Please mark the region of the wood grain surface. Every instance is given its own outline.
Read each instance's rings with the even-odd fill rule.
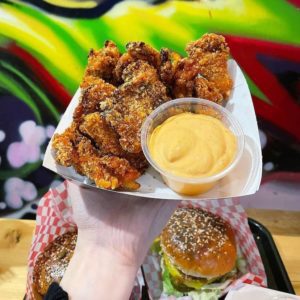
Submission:
[[[12,300],[16,299],[20,300],[24,297],[25,291],[27,272],[27,259],[31,243],[33,232],[35,225],[34,221],[19,220],[9,219],[0,219],[0,300]]]
[[[289,211],[275,210],[253,209],[246,209],[247,215],[255,220],[260,222],[268,228],[272,234],[285,235],[293,235],[300,236],[300,211]]]

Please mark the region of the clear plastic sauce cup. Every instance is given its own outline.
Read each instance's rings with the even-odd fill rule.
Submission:
[[[242,155],[244,147],[244,135],[241,126],[229,111],[217,104],[207,100],[196,98],[182,98],[167,102],[155,109],[147,118],[142,126],[141,139],[142,148],[145,156],[152,167],[160,173],[165,183],[173,190],[178,193],[188,195],[195,195],[204,193],[211,189],[218,181],[224,177],[236,166]],[[236,144],[237,146],[235,155],[232,160],[231,163],[218,173],[207,177],[196,178],[180,177],[171,173],[167,170],[161,168],[152,158],[149,149],[149,141],[152,133],[155,128],[160,125],[166,120],[171,117],[185,112],[189,112],[197,114],[203,114],[211,116],[221,121],[233,134],[236,138]]]

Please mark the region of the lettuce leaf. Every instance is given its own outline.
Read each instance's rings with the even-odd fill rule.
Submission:
[[[172,295],[178,297],[183,296],[183,293],[180,292],[175,289],[172,284],[169,271],[165,268],[164,264],[162,261],[164,260],[161,260],[162,275],[163,285],[163,292],[167,295]]]
[[[237,269],[243,274],[247,273],[247,261],[241,256],[239,256],[237,260],[236,265]]]
[[[192,300],[217,300],[219,297],[221,293],[223,286],[223,284],[216,284],[213,286],[210,284],[206,285],[199,290],[200,291],[193,291],[186,293],[182,293],[176,290],[173,286],[171,280],[169,271],[165,268],[163,261],[162,259],[161,261],[162,274],[163,286],[163,293],[170,296],[171,295],[177,297],[189,296]]]
[[[152,244],[150,248],[151,252],[153,253],[160,254],[162,250],[161,251],[160,239],[159,237],[155,239]]]
[[[214,281],[203,286],[200,290],[196,290],[185,293],[180,292],[174,288],[172,284],[170,274],[168,270],[164,265],[162,250],[160,246],[160,242],[159,238],[156,238],[151,248],[154,253],[161,255],[161,259],[160,263],[162,271],[163,289],[163,294],[165,295],[179,297],[184,297],[185,300],[187,296],[193,300],[218,300],[223,290],[235,279],[239,272],[246,273],[247,262],[240,254],[237,259],[235,268],[231,271]]]
[[[228,285],[232,281],[230,277],[235,275],[237,271],[236,268],[223,276],[216,282],[204,285],[200,290],[183,293],[176,290],[172,284],[169,271],[165,266],[162,258],[161,261],[162,276],[163,284],[163,294],[170,296],[180,297],[189,296],[193,300],[218,300],[222,292]]]
[[[188,293],[188,297],[189,296],[194,300],[217,300],[219,297],[221,293],[221,290],[216,290],[218,289],[213,290],[209,290],[201,289],[201,291],[193,291]]]

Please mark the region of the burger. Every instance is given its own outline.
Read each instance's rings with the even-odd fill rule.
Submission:
[[[77,231],[65,233],[59,236],[47,245],[43,251],[38,257],[35,263],[33,271],[33,289],[34,299],[38,300],[43,298],[43,297],[47,292],[50,285],[54,282],[60,282],[64,274],[73,254],[76,245],[77,237]]]
[[[233,230],[229,224],[218,216],[202,209],[188,208],[179,208],[175,212],[162,232],[159,239],[164,293],[168,295],[182,296],[187,295],[196,295],[203,292],[207,292],[215,294],[219,294],[236,276],[237,249]]]

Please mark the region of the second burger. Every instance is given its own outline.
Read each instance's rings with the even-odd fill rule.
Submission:
[[[160,248],[163,283],[163,292],[168,295],[181,296],[187,295],[194,296],[200,296],[200,293],[208,292],[215,295],[216,299],[221,292],[237,275],[237,249],[233,230],[230,225],[220,217],[202,209],[188,208],[178,208],[170,219],[160,236]]]

